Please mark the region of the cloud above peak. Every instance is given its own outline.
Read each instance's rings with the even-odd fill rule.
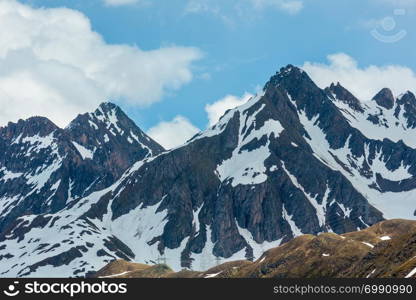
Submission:
[[[150,136],[166,149],[171,149],[182,145],[201,130],[191,123],[185,116],[178,115],[170,121],[162,121],[147,131],[147,134]],[[232,95],[228,95],[212,103],[205,106],[205,112],[207,113],[208,123],[208,127],[215,125],[224,114],[228,110],[244,104],[254,95],[245,92],[244,95],[240,97]]]
[[[108,99],[119,99],[132,105],[145,106],[161,100],[167,92],[178,89],[192,80],[192,63],[203,56],[197,48],[174,46],[145,51],[136,46],[107,44],[100,35],[92,30],[89,19],[79,11],[65,8],[36,8],[11,0],[0,2],[0,107],[0,126],[7,122],[35,115],[46,116],[59,125],[64,126],[79,113],[94,109],[101,102]]]
[[[216,124],[224,114],[228,110],[244,104],[251,98],[255,95],[249,93],[245,93],[242,97],[238,97],[233,95],[228,95],[221,99],[211,104],[206,104],[205,109],[209,122],[208,127],[212,126]]]
[[[148,130],[147,133],[149,136],[160,144],[166,149],[170,149],[174,148],[183,144],[190,139],[196,134],[200,131],[197,127],[192,124],[188,119],[178,114],[175,118],[170,121],[163,121]]]
[[[367,101],[373,98],[373,96],[383,88],[387,87],[391,89],[396,96],[397,96],[409,90],[416,93],[416,75],[413,70],[407,67],[398,65],[390,65],[378,66],[372,65],[365,67],[360,67],[357,61],[352,57],[344,53],[338,53],[327,56],[328,63],[322,63],[306,62],[302,67],[311,77],[318,86],[322,88],[328,87],[332,83],[339,82],[357,97],[363,101]]]

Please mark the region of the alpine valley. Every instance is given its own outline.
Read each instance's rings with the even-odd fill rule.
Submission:
[[[1,277],[64,277],[89,276],[114,260],[121,259],[150,265],[164,262],[175,271],[186,269],[204,271],[223,263],[242,260],[259,261],[265,251],[276,247],[276,257],[282,257],[280,245],[291,247],[294,238],[307,234],[333,233],[332,239],[343,240],[338,235],[365,229],[386,219],[416,219],[416,97],[410,92],[396,96],[386,87],[371,99],[358,99],[338,83],[324,89],[319,88],[302,69],[289,65],[272,77],[261,92],[243,105],[227,111],[216,125],[198,134],[181,147],[166,151],[142,131],[113,103],[104,103],[94,112],[80,115],[65,129],[59,128],[46,118],[35,117],[0,128],[0,271]],[[309,235],[297,240],[308,246],[314,239]],[[243,273],[252,276],[257,271],[248,266]],[[366,251],[364,243],[356,243]]]

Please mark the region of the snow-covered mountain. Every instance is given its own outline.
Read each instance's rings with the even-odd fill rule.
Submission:
[[[113,259],[120,258],[145,263],[164,261],[176,270],[185,267],[204,270],[221,262],[245,258],[256,259],[265,251],[304,233],[336,232],[342,233],[366,228],[386,218],[415,218],[416,202],[413,197],[416,192],[416,144],[412,138],[416,127],[416,97],[409,92],[395,99],[387,88],[368,101],[360,101],[338,83],[323,90],[317,87],[304,71],[289,64],[270,79],[262,92],[240,107],[227,111],[216,125],[198,134],[181,147],[164,152],[153,144],[140,147],[153,150],[145,153],[113,183],[102,189],[96,188],[55,209],[29,210],[5,229],[0,241],[1,272],[3,276],[81,276],[97,270]],[[114,127],[113,114],[97,112],[79,117],[64,131],[70,131],[68,144],[77,152],[80,161],[88,159],[113,132],[127,139],[127,143],[135,138],[119,123]],[[110,172],[122,148],[101,150],[110,155],[98,162],[102,169],[97,173]],[[18,169],[8,167],[1,178],[19,180]],[[5,140],[6,131],[2,129],[0,143],[10,148],[14,139]],[[96,125],[102,131],[98,137],[92,136]],[[44,203],[47,198],[43,197],[33,203]]]
[[[17,218],[29,214],[54,213],[66,207],[73,201],[109,186],[117,180],[132,163],[162,152],[163,148],[147,136],[116,106],[110,103],[104,103],[94,112],[78,116],[67,128],[61,129],[44,117],[34,117],[27,120],[20,120],[16,123],[10,123],[5,127],[0,129],[0,190],[0,236],[14,226]]]

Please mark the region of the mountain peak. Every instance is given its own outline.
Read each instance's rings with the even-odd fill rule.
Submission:
[[[273,76],[270,79],[266,84],[264,88],[265,92],[269,87],[273,86],[277,87],[276,86],[280,85],[280,83],[289,81],[292,82],[296,82],[298,83],[306,80],[307,81],[311,81],[311,80],[304,70],[291,64],[290,64],[285,67],[283,67]]]
[[[12,124],[25,127],[50,127],[57,128],[57,124],[56,126],[52,121],[45,117],[41,116],[35,116],[25,119],[20,119],[15,123],[9,122],[8,126]]]
[[[112,102],[103,102],[99,105],[98,109],[103,111],[106,112],[112,111],[115,110],[120,110],[119,106],[115,104]]]
[[[394,98],[393,94],[391,90],[387,88],[384,88],[374,96],[372,100],[376,101],[377,104],[387,109],[392,109],[394,106],[395,101]]]
[[[341,82],[337,82],[336,84],[333,82],[332,82],[329,88],[332,90],[339,88],[341,88],[345,90],[347,90],[339,83]]]
[[[33,136],[37,135],[42,136],[46,136],[60,128],[52,122],[52,121],[45,117],[38,116],[34,116],[24,120],[20,118],[17,123],[10,122],[4,127],[0,127],[0,136],[7,138],[5,139],[15,137],[19,135],[23,136]]]
[[[99,122],[105,123],[107,127],[111,127],[111,123],[116,124],[122,119],[128,119],[127,115],[123,112],[121,108],[115,104],[111,102],[102,102],[93,112],[81,114],[76,117],[68,126],[67,129],[80,126],[85,126],[92,127],[96,129],[98,128],[96,123]],[[118,128],[117,126],[114,127]]]
[[[136,161],[152,155],[160,153],[165,149],[147,136],[123,111],[120,107],[111,102],[102,102],[94,112],[81,114],[74,119],[66,129],[72,140],[84,147],[92,151],[96,149],[100,152],[105,153],[102,158],[106,161],[122,162],[120,170],[124,170],[129,165]],[[122,152],[125,157],[120,158]]]
[[[112,116],[123,116],[127,117],[120,107],[117,105],[111,102],[102,102],[94,112],[93,114],[97,117],[100,118],[112,118]]]
[[[294,71],[298,71],[302,72],[304,71],[299,68],[291,64],[289,64],[286,66],[281,68],[279,72],[280,73],[286,74]]]
[[[285,67],[283,67],[275,74],[280,78],[288,77],[295,78],[300,78],[301,76],[306,74],[304,70],[291,64],[289,64]]]

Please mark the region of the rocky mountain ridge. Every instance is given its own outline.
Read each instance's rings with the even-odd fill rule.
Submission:
[[[416,98],[409,92],[392,100],[392,93],[385,89],[369,101],[360,101],[338,83],[321,90],[302,69],[289,65],[272,77],[261,92],[243,105],[227,111],[217,124],[195,136],[183,146],[164,152],[156,146],[138,159],[117,179],[105,187],[75,199],[60,209],[32,212],[16,217],[0,239],[0,254],[4,268],[3,276],[47,276],[52,273],[64,277],[90,274],[117,258],[149,264],[164,260],[174,270],[182,269],[205,270],[220,263],[237,260],[258,260],[264,252],[305,234],[334,233],[339,234],[364,229],[387,218],[415,219],[416,146],[410,136],[415,130],[412,111],[416,106]],[[103,134],[91,140],[92,132],[72,129],[74,137],[87,153],[96,147],[95,141],[102,141]],[[120,130],[110,122],[97,127],[120,134],[127,146],[132,136],[125,133],[129,130]],[[105,161],[118,162],[118,148],[108,148],[109,157],[98,161],[110,173]],[[103,115],[110,121],[113,114],[97,113],[90,121],[95,124]],[[77,128],[78,123],[90,123],[81,117],[68,128]]]

